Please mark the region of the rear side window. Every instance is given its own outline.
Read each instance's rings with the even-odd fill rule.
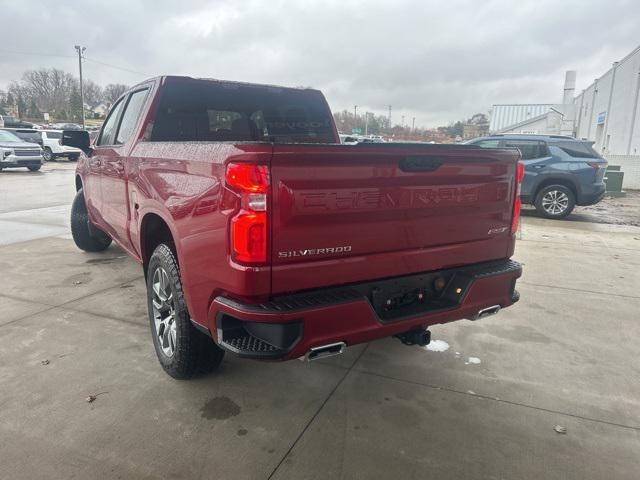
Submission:
[[[144,106],[148,91],[148,89],[145,89],[132,93],[122,116],[122,117],[115,144],[121,144],[126,143],[130,138],[134,132]]]
[[[474,145],[478,146],[482,148],[498,148],[500,143],[500,140],[485,140],[474,143]]]
[[[61,139],[62,137],[62,132],[50,132],[50,131],[45,133],[48,139]]]
[[[121,99],[111,110],[107,119],[104,124],[98,140],[96,144],[97,146],[106,145],[113,145],[115,142],[115,138],[117,126],[117,121],[119,117],[120,112],[123,106],[123,99]]]
[[[539,158],[543,157],[547,155],[546,147],[543,143],[538,141],[520,140],[505,140],[505,147],[514,147],[519,149],[521,153],[523,160],[527,160]]]
[[[577,158],[602,158],[592,147],[590,143],[576,141],[572,142],[566,141],[568,142],[557,142],[553,144],[561,149],[566,153],[572,157]]]
[[[224,83],[200,80],[169,82],[163,89],[150,140],[155,141],[258,141],[288,143],[335,143],[331,113],[321,93],[313,90],[300,90]]]

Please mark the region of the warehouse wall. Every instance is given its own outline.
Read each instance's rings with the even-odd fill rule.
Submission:
[[[577,111],[576,126],[576,136],[580,138],[586,138],[595,142],[594,148],[602,153],[614,155],[640,155],[640,103],[638,99],[640,84],[640,46],[619,62],[614,63],[613,67],[575,98],[574,102]]]

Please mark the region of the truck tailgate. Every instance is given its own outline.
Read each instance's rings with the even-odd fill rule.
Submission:
[[[511,238],[511,222],[515,192],[518,154],[515,150],[491,150],[468,146],[402,144],[310,145],[275,145],[271,166],[272,191],[271,222],[272,294],[409,274],[508,257]]]

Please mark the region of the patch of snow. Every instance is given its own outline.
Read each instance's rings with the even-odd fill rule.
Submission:
[[[426,350],[436,352],[443,352],[448,350],[450,345],[446,342],[442,340],[432,340],[427,346],[423,347]]]
[[[468,360],[469,361],[464,364],[480,364],[481,362],[481,360],[479,358],[475,357],[469,357]]]

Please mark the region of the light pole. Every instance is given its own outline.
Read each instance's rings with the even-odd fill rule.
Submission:
[[[391,129],[392,127],[391,121],[391,117],[392,105],[388,104],[390,105],[386,105],[388,108],[388,128]]]
[[[354,128],[357,128],[357,111],[358,105],[354,105]]]
[[[83,77],[82,70],[82,55],[85,51],[87,47],[82,47],[78,45],[75,45],[75,50],[77,51],[78,55],[79,72],[80,84],[81,106],[81,112],[82,128],[85,129],[84,101]]]

